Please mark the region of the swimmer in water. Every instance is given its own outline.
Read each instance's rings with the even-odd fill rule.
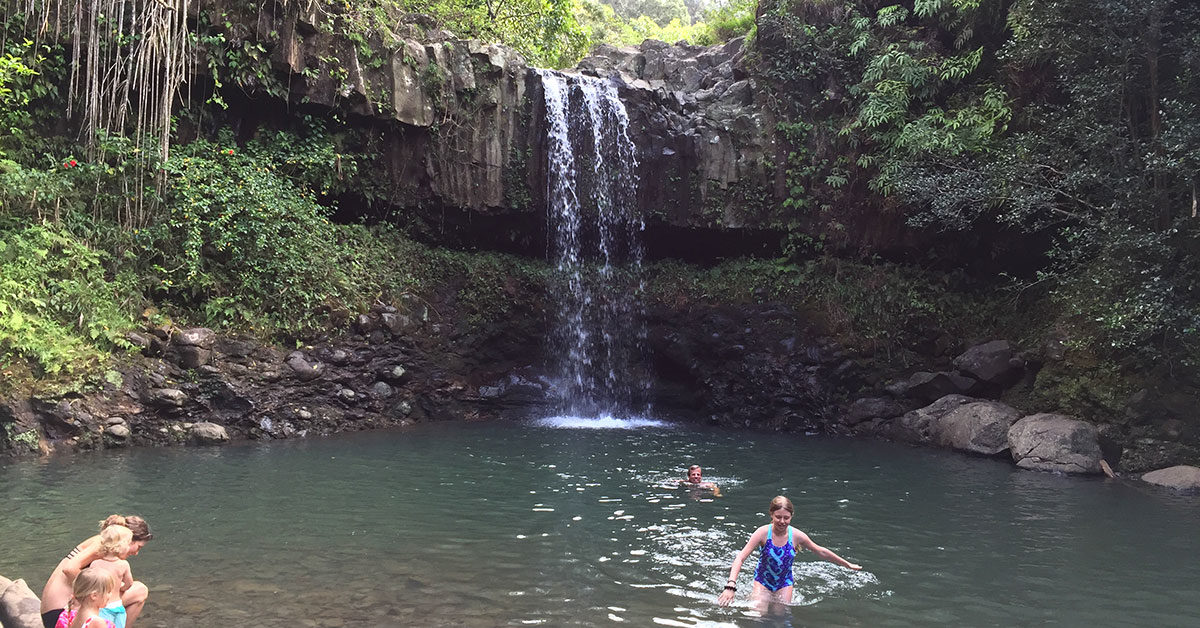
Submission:
[[[845,560],[832,551],[816,544],[805,533],[790,526],[794,508],[789,499],[778,495],[771,502],[769,509],[771,523],[760,527],[751,535],[747,543],[734,560],[729,573],[729,578],[718,600],[719,606],[729,606],[736,593],[738,575],[745,560],[756,548],[762,547],[751,594],[751,608],[765,614],[769,605],[780,604],[785,606],[792,601],[794,578],[792,567],[794,558],[800,548],[808,549],[822,559],[852,570],[860,570],[861,566]]]
[[[703,481],[702,476],[702,469],[699,465],[693,464],[686,470],[686,478],[678,480],[677,483],[670,485],[671,488],[684,488],[710,490],[714,497],[720,497],[721,493],[718,485],[712,482]]]

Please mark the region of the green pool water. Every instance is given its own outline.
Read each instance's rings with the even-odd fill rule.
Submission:
[[[432,424],[399,431],[221,447],[128,450],[1,463],[0,573],[39,589],[58,559],[110,512],[139,513],[148,519],[157,537],[131,562],[135,576],[150,585],[151,598],[140,626],[488,626],[1200,626],[1200,498],[1178,496],[1139,483],[1032,473],[996,461],[878,442],[612,422],[606,429],[516,423]],[[853,573],[801,553],[794,605],[771,618],[752,617],[744,603],[755,559],[746,562],[737,605],[723,610],[714,603],[732,559],[754,528],[767,522],[765,507],[775,494],[788,494],[798,508],[793,524],[865,570]],[[723,497],[661,486],[697,462],[722,486]]]

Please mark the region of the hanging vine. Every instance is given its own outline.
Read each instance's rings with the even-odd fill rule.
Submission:
[[[170,153],[171,119],[172,107],[183,83],[190,53],[188,23],[191,0],[16,0],[5,3],[7,21],[17,15],[23,16],[25,36],[39,43],[45,40],[68,40],[71,70],[67,94],[67,117],[78,116],[81,136],[90,160],[104,157],[101,138],[131,134],[136,150],[156,152],[159,160],[166,161]],[[133,181],[126,181],[126,206],[121,222],[130,228],[146,224],[150,217],[144,193],[147,178],[153,174],[136,168]],[[156,187],[161,191],[162,179],[155,178]]]

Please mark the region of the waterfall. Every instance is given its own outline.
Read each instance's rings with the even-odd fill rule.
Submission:
[[[563,412],[576,415],[605,415],[634,414],[644,409],[646,381],[643,353],[646,330],[640,299],[643,223],[636,205],[637,163],[634,145],[630,139],[628,115],[611,81],[539,69],[545,100],[545,118],[547,133],[547,213],[550,254],[556,265],[558,283],[552,291],[558,306],[558,320],[551,339],[561,378],[555,386]]]

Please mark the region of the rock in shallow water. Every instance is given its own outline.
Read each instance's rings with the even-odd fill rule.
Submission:
[[[1190,493],[1200,493],[1200,468],[1187,465],[1178,465],[1172,467],[1161,469],[1144,474],[1142,480],[1152,484],[1168,487],[1173,489]]]

